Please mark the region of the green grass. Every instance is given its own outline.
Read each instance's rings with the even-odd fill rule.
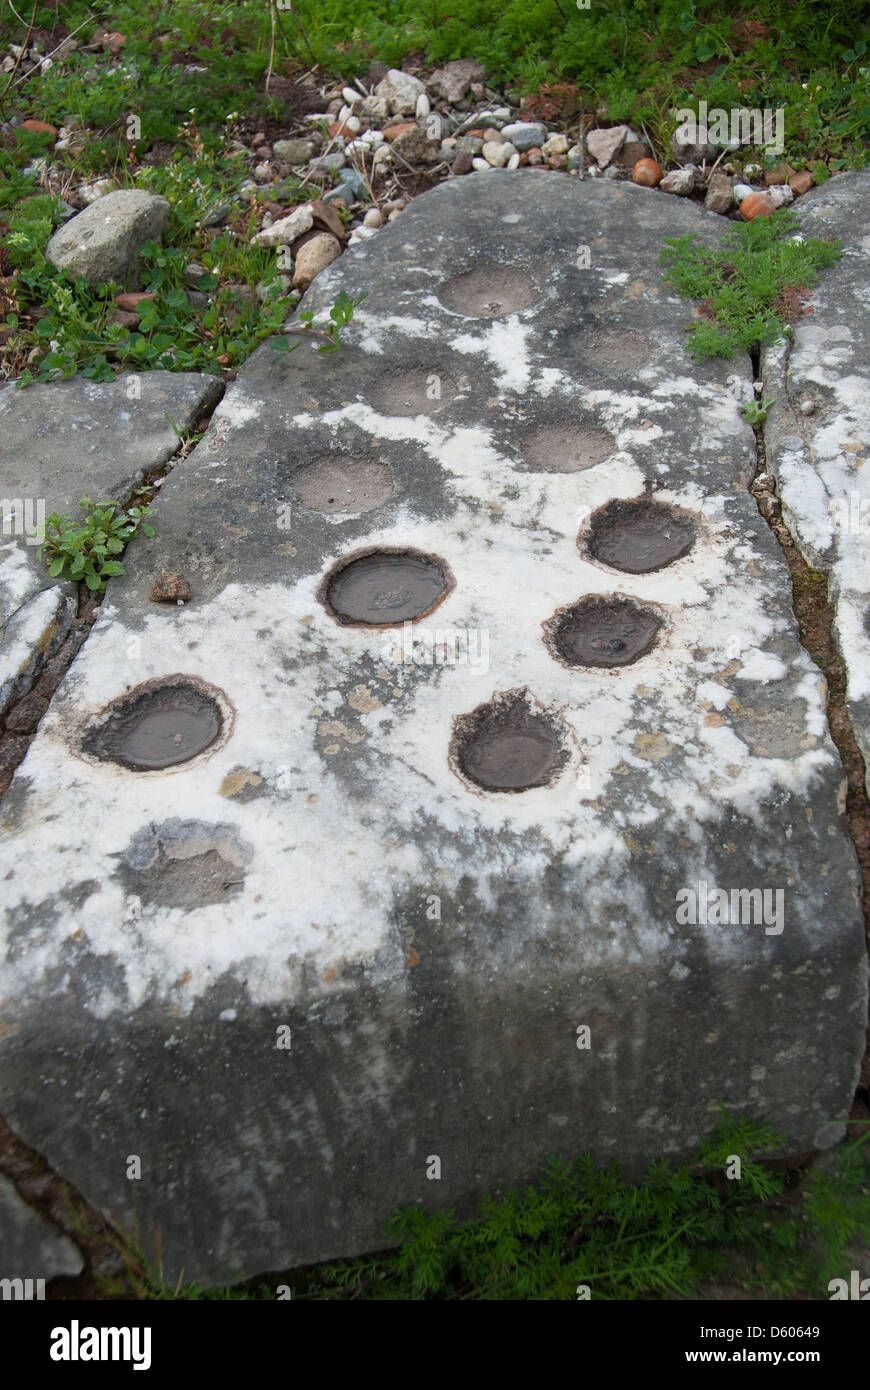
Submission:
[[[700,300],[703,319],[692,326],[686,346],[701,359],[716,356],[729,358],[739,351],[752,352],[791,331],[791,321],[806,312],[805,292],[817,282],[819,269],[832,265],[841,254],[840,243],[794,237],[799,219],[785,210],[734,227],[716,251],[705,247],[691,234],[666,239],[661,258],[665,277],[682,297]]]
[[[298,0],[293,10],[276,10],[273,36],[268,2],[180,0],[169,9],[159,0],[123,1],[95,9],[75,0],[62,8],[37,4],[33,19],[47,51],[58,15],[82,46],[70,59],[25,77],[0,77],[2,115],[34,116],[85,131],[78,148],[54,153],[51,137],[18,129],[0,140],[0,276],[13,272],[2,373],[26,382],[80,371],[100,381],[126,369],[232,370],[280,327],[299,298],[283,291],[274,253],[249,245],[265,196],[290,206],[310,196],[310,189],[290,184],[261,190],[246,201],[238,192],[250,168],[234,144],[242,122],[273,120],[285,129],[299,123],[288,80],[318,60],[326,74],[348,77],[366,70],[373,56],[396,65],[412,50],[432,64],[467,55],[485,62],[494,85],[527,110],[557,125],[575,125],[581,110],[607,120],[626,119],[647,133],[665,162],[676,107],[785,107],[785,157],[796,167],[812,163],[818,181],[835,169],[863,164],[870,131],[870,29],[844,0],[739,0],[727,9],[690,0],[592,2],[588,11],[562,0]],[[165,248],[148,248],[145,288],[158,296],[136,331],[110,324],[115,285],[94,291],[54,271],[42,254],[62,211],[25,168],[45,156],[74,184],[97,174],[164,195],[172,207]],[[691,346],[706,353],[766,332],[776,316],[767,311],[736,337],[723,321],[694,329]],[[101,26],[126,35],[118,57],[87,48]],[[6,0],[0,0],[3,39],[20,43],[25,31]],[[232,208],[220,233],[205,227],[208,214],[221,202]],[[269,66],[284,77],[283,96],[263,90]],[[205,267],[202,283],[193,286],[183,273],[191,260]],[[720,298],[725,318],[739,298],[730,290]],[[190,304],[190,288],[209,297],[208,309]],[[141,123],[139,138],[126,138],[131,115]]]
[[[386,1223],[385,1234],[398,1248],[374,1256],[342,1261],[231,1287],[204,1290],[200,1284],[165,1282],[159,1262],[150,1268],[136,1242],[130,1243],[128,1282],[105,1286],[106,1295],[158,1299],[254,1299],[500,1301],[576,1300],[579,1296],[620,1301],[702,1296],[711,1282],[742,1287],[756,1297],[826,1297],[829,1279],[848,1273],[848,1246],[870,1230],[870,1158],[866,1136],[841,1147],[834,1164],[799,1175],[771,1158],[783,1141],[767,1127],[733,1119],[722,1106],[720,1127],[700,1147],[696,1162],[674,1168],[667,1160],[653,1162],[640,1183],[626,1181],[617,1164],[598,1169],[586,1155],[573,1164],[553,1157],[541,1181],[525,1190],[483,1197],[476,1217],[460,1221],[453,1212],[398,1208]],[[735,1154],[741,1161],[740,1178],[730,1177]]]
[[[309,68],[315,60],[328,72],[347,77],[364,72],[373,56],[394,65],[416,49],[432,64],[467,55],[486,63],[496,85],[518,96],[538,94],[542,84],[566,83],[569,91],[555,94],[565,111],[604,109],[608,119],[643,123],[664,150],[673,123],[669,108],[683,105],[786,107],[786,145],[793,161],[828,157],[835,168],[863,164],[870,127],[870,23],[846,0],[737,0],[729,7],[686,0],[592,0],[588,11],[569,0],[297,0],[292,11],[276,11],[275,66],[288,62]],[[123,138],[128,113],[140,116],[143,149],[158,141],[174,141],[193,107],[206,145],[218,146],[229,110],[282,115],[282,100],[262,91],[270,58],[271,32],[269,4],[176,2],[169,9],[159,0],[115,4],[96,11],[73,0],[63,8],[64,21],[81,43],[90,39],[100,24],[126,34],[126,42],[112,71],[102,54],[83,53],[18,87],[19,99],[58,125],[72,112],[111,143]],[[55,17],[54,5],[37,7],[36,23],[50,29]],[[98,141],[91,141],[85,156],[96,165],[107,156]],[[8,8],[3,8],[4,31],[21,40]]]

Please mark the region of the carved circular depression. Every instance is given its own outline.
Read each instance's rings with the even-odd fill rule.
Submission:
[[[617,450],[615,438],[606,430],[583,421],[574,421],[543,426],[531,432],[524,441],[523,454],[528,470],[565,473],[580,471],[597,466]]]
[[[652,650],[664,625],[662,618],[651,609],[630,598],[619,595],[590,595],[558,611],[544,626],[548,648],[557,659],[572,667],[614,668],[631,664]]]
[[[646,573],[666,567],[688,553],[696,538],[696,528],[690,519],[669,507],[646,498],[611,501],[592,515],[586,543],[587,551],[591,558],[611,567],[632,574]]]
[[[83,751],[104,761],[111,761],[131,770],[144,771],[162,770],[191,760],[213,745],[223,733],[225,725],[225,708],[218,692],[195,678],[178,676],[146,682],[112,703],[102,717],[101,722],[88,733],[83,744]]]
[[[551,783],[567,762],[569,754],[557,720],[531,705],[524,691],[494,695],[492,701],[455,720],[450,752],[451,761],[464,777],[486,791],[518,792]]]
[[[432,368],[421,367],[389,373],[366,393],[373,408],[383,415],[411,417],[421,414],[431,414],[453,399],[457,389],[456,380],[449,374]]]
[[[593,364],[617,371],[636,369],[644,365],[650,360],[654,345],[647,336],[633,329],[622,329],[613,327],[576,335],[572,341],[572,347],[577,354]]]
[[[533,302],[535,291],[528,274],[520,268],[492,263],[479,266],[445,283],[438,294],[446,307],[466,316],[487,318],[503,316],[523,309]]]
[[[395,485],[391,470],[388,465],[376,459],[337,454],[323,457],[304,465],[291,476],[290,485],[293,497],[304,508],[325,513],[360,513],[374,509],[389,500],[393,494]]]
[[[344,561],[327,576],[320,595],[330,613],[342,624],[381,627],[395,626],[424,617],[435,608],[454,587],[454,581],[446,564],[436,557],[411,550],[382,549],[368,552]]]

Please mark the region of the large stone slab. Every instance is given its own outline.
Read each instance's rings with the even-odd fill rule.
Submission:
[[[159,1225],[167,1274],[217,1280],[379,1246],[393,1204],[420,1200],[464,1207],[477,1194],[531,1178],[550,1152],[619,1158],[634,1172],[653,1155],[685,1156],[718,1120],[718,1102],[777,1126],[795,1152],[841,1138],[863,1048],[866,966],[856,860],[842,815],[843,771],[826,729],[822,680],[798,641],[783,557],[749,493],[756,448],[738,407],[751,390],[748,364],[695,363],[684,351],[687,304],[672,298],[656,264],[663,236],[694,230],[713,246],[723,225],[712,213],[638,189],[517,170],[444,183],[319,277],[305,303],[322,310],[340,289],[369,293],[336,356],[261,348],[241,371],[200,444],[162,488],[154,542],[136,542],[4,802],[6,921],[0,1107],[13,1125],[115,1222],[138,1220],[147,1250]],[[149,585],[162,568],[181,571],[194,593],[183,607],[150,604]],[[338,622],[335,611],[397,621],[445,589],[441,603],[408,628]],[[725,922],[687,921],[689,899],[726,893]],[[161,698],[176,711],[142,746],[133,735]],[[382,559],[341,577],[332,570],[380,548]],[[128,725],[105,708],[134,691]],[[671,563],[643,572],[654,545]],[[192,759],[158,771],[178,747]]]
[[[213,405],[223,390],[220,379],[189,373],[156,372],[127,375],[109,383],[97,383],[78,376],[48,384],[36,384],[20,390],[13,384],[0,388],[0,429],[5,450],[0,508],[0,713],[26,690],[37,669],[62,640],[75,613],[76,585],[51,580],[31,537],[53,512],[81,516],[77,503],[83,495],[125,503],[136,483],[171,457],[180,443],[175,429],[190,429],[202,412]]]
[[[870,172],[839,175],[801,199],[798,208],[803,234],[844,241],[843,255],[811,292],[812,314],[796,322],[791,340],[767,350],[761,360],[766,394],[774,398],[765,428],[769,466],[776,475],[786,521],[807,562],[828,574],[835,613],[835,633],[847,670],[847,710],[866,764],[870,764],[870,449]]]

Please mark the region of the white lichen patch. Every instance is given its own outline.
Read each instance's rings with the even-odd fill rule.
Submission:
[[[243,978],[255,1003],[293,997],[303,964],[323,973],[341,963],[382,959],[396,903],[431,890],[432,879],[472,873],[480,900],[493,907],[507,875],[531,882],[562,854],[609,882],[626,855],[626,835],[665,816],[680,836],[732,806],[751,819],[778,788],[806,791],[833,753],[821,740],[824,714],[817,673],[803,654],[795,657],[788,675],[807,700],[806,729],[796,731],[794,757],[757,757],[729,721],[728,692],[711,679],[729,663],[723,640],[732,631],[752,636],[735,675],[742,693],[782,678],[781,663],[764,650],[783,630],[764,604],[775,575],[759,580],[733,565],[731,528],[696,488],[657,497],[704,514],[701,542],[666,570],[633,577],[581,559],[568,498],[577,478],[514,476],[520,491],[512,524],[461,505],[450,521],[428,522],[405,511],[394,524],[358,539],[364,545],[407,546],[442,557],[457,577],[456,589],[412,631],[419,649],[396,647],[397,633],[338,626],[315,597],[321,574],[287,586],[230,585],[208,605],[179,610],[170,627],[163,614],[148,614],[134,633],[110,601],[21,769],[30,789],[19,826],[0,854],[9,924],[46,903],[46,925],[6,969],[10,992],[26,991],[27,979],[62,964],[73,933],[123,968],[123,987],[105,990],[92,1008],[102,1014],[160,996],[188,1009],[226,971]],[[79,757],[81,729],[111,700],[149,679],[173,672],[196,676],[225,691],[236,712],[232,736],[212,754],[157,775]],[[447,757],[455,720],[507,690],[525,688],[562,731],[569,759],[554,783],[518,794],[482,792],[460,776]],[[133,904],[118,867],[143,829],[176,819],[229,828],[246,853],[231,900],[184,909],[147,898]],[[652,653],[620,671],[566,668],[544,646],[542,625],[558,608],[587,594],[615,592],[655,604],[667,615],[666,628]],[[638,491],[637,471],[602,479],[584,475],[584,492],[593,504]],[[261,793],[245,801],[224,795],[225,780],[240,766],[264,783]],[[632,945],[639,954],[661,946],[665,925],[650,922]],[[533,507],[546,516],[546,545],[533,545],[523,519]],[[87,849],[57,826],[75,824],[80,807],[88,806]],[[460,633],[467,640],[440,666],[431,658],[440,641]],[[456,457],[456,439],[428,443],[445,466]],[[605,935],[589,944],[589,961],[618,949]],[[96,886],[76,911],[65,906],[84,879]],[[705,725],[712,704],[721,712],[719,727]]]

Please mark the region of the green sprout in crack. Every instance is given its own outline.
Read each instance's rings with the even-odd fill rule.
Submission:
[[[750,353],[793,332],[791,322],[812,311],[806,300],[809,287],[817,283],[819,270],[832,265],[841,256],[841,243],[794,235],[800,226],[793,212],[783,211],[735,227],[715,250],[699,243],[693,233],[666,239],[660,259],[665,280],[673,284],[681,297],[699,300],[700,320],[689,327],[688,347],[698,358],[731,357],[740,350]]]
[[[750,400],[743,408],[742,415],[745,422],[753,427],[761,424],[765,421],[768,409],[774,404],[774,398],[765,398],[760,401]]]
[[[75,582],[83,581],[92,593],[103,592],[110,577],[124,574],[124,567],[118,558],[140,527],[146,536],[153,537],[155,531],[145,520],[151,509],[146,506],[132,506],[123,510],[113,501],[92,502],[87,496],[77,503],[88,513],[86,519],[77,521],[67,515],[52,514],[45,522],[45,540],[37,552],[46,565],[52,578],[63,577]]]
[[[340,332],[342,328],[352,321],[356,307],[367,297],[365,291],[354,299],[343,289],[338,295],[329,312],[330,324],[314,327],[314,312],[306,310],[298,314],[299,324],[286,328],[285,333],[296,332],[323,338],[325,342],[318,348],[318,352],[334,352],[339,350],[341,346]],[[296,343],[290,348],[286,338],[272,339],[273,346],[276,351],[293,351],[300,343]]]

